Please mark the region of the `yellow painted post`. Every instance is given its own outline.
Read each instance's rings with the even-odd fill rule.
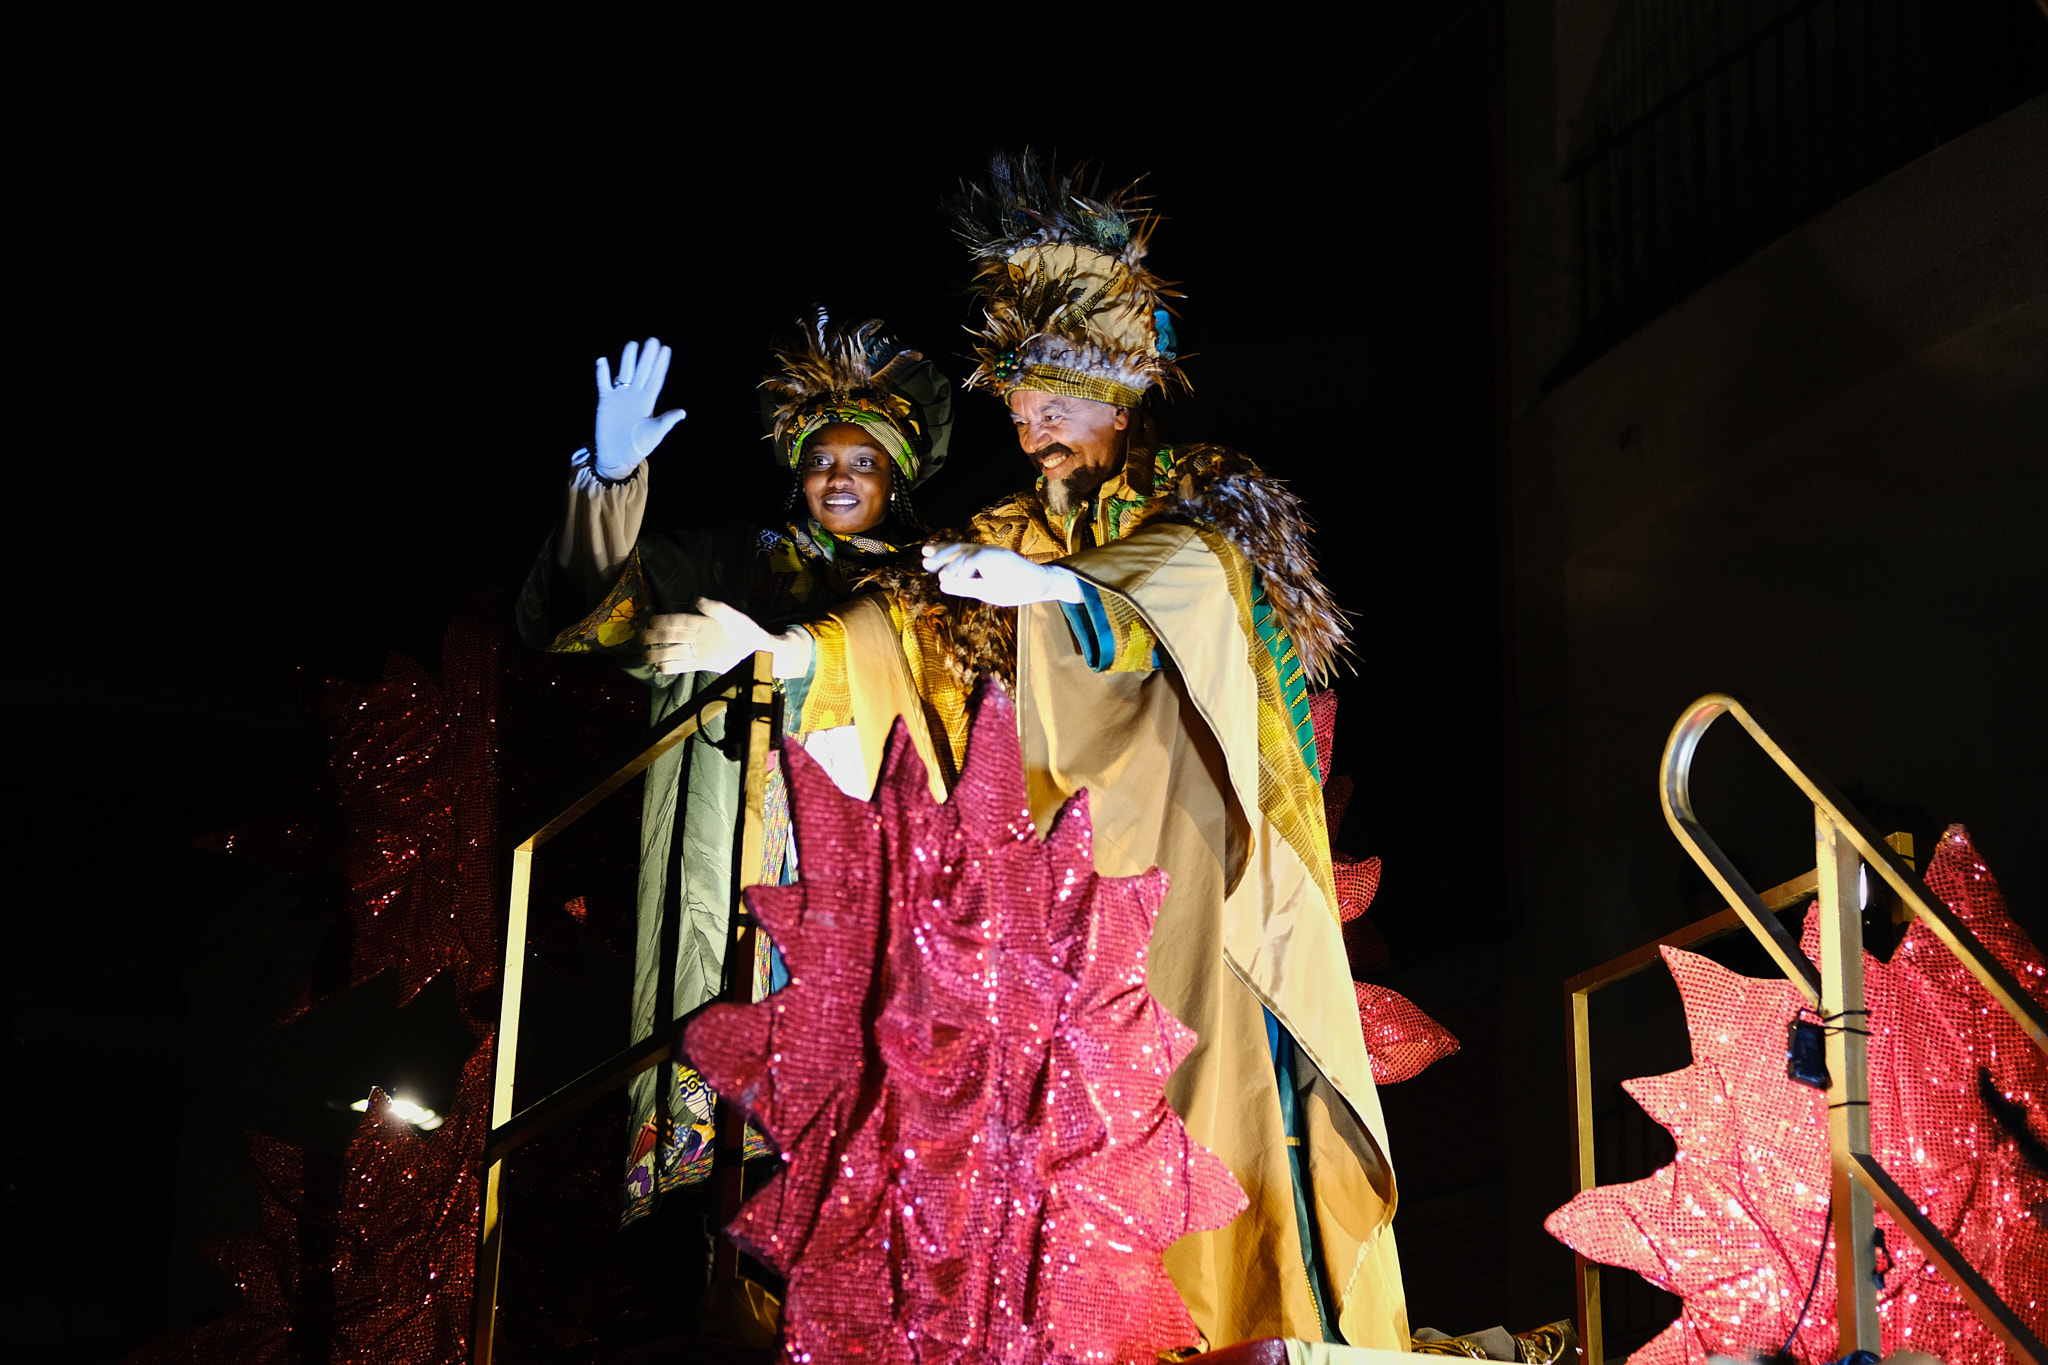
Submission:
[[[490,1127],[493,1132],[513,1118],[519,1025],[528,927],[528,913],[535,838],[514,849],[502,979],[500,1018],[497,1033]],[[503,1199],[504,1163],[501,1157],[487,1162],[480,1214],[481,1226],[473,1295],[474,1313],[472,1360],[476,1365],[491,1365],[494,1346],[495,1314],[503,1240]]]
[[[1821,940],[1822,1014],[1827,1017],[1826,1054],[1831,1085],[1828,1090],[1833,1232],[1836,1240],[1838,1356],[1861,1349],[1881,1355],[1875,1282],[1874,1207],[1871,1194],[1856,1177],[1858,1158],[1871,1155],[1871,1138],[1860,875],[1863,863],[1856,849],[1823,808],[1815,811]]]
[[[744,766],[738,862],[733,888],[732,931],[726,946],[724,999],[732,1003],[751,1003],[756,931],[742,899],[744,888],[761,883],[765,853],[765,807],[769,763],[774,736],[776,699],[773,688],[772,656],[764,652],[753,655],[753,676],[748,688],[746,755]],[[716,1135],[719,1169],[719,1234],[714,1247],[713,1279],[731,1279],[739,1276],[738,1249],[724,1230],[738,1217],[745,1200],[743,1158],[746,1121],[737,1108],[721,1095],[716,1104]]]
[[[1589,990],[1583,989],[1571,993],[1572,1084],[1574,1103],[1574,1150],[1578,1191],[1591,1190],[1597,1183],[1595,1132],[1590,1071],[1590,1037]],[[1578,1326],[1582,1360],[1588,1365],[1602,1365],[1604,1347],[1600,1273],[1598,1264],[1574,1253],[1578,1306]]]

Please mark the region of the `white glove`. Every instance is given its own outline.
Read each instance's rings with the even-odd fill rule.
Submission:
[[[686,414],[682,408],[652,415],[671,362],[671,349],[650,336],[643,347],[629,341],[623,350],[616,380],[605,357],[596,360],[597,404],[593,455],[596,472],[607,479],[622,479],[631,473]]]
[[[1040,565],[1013,551],[994,547],[959,543],[923,547],[923,567],[937,573],[942,591],[952,595],[975,598],[994,605],[1013,606],[1046,601],[1082,602],[1082,582],[1070,571],[1054,565]]]
[[[811,635],[799,626],[772,636],[747,615],[715,599],[698,600],[699,614],[658,614],[651,617],[644,639],[647,662],[665,675],[701,672],[724,674],[756,652],[767,650],[773,655],[773,673],[778,678],[799,677],[809,672],[814,647]]]

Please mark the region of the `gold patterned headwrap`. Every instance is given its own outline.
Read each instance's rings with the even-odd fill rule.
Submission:
[[[1175,292],[1143,265],[1150,233],[1158,220],[1132,185],[1102,195],[1080,167],[1066,172],[1044,166],[1029,149],[1016,159],[998,152],[985,182],[965,185],[955,207],[956,222],[977,263],[976,287],[981,295],[987,323],[978,336],[978,367],[965,383],[1004,395],[1023,387],[1130,407],[1150,388],[1186,384],[1177,361],[1171,312],[1161,301]]]

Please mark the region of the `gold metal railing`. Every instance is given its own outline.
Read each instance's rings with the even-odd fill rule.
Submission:
[[[651,1036],[620,1051],[525,1109],[514,1110],[514,1091],[533,861],[539,848],[718,716],[726,715],[728,743],[736,723],[745,725],[742,818],[735,832],[731,916],[721,999],[744,1000],[751,987],[754,924],[742,907],[741,892],[758,879],[763,855],[763,813],[770,750],[776,739],[776,708],[769,654],[759,652],[700,691],[618,757],[600,765],[573,793],[550,808],[556,813],[514,847],[491,1116],[476,1268],[472,1362],[491,1365],[495,1343],[497,1295],[505,1232],[505,1161],[510,1152],[650,1069],[674,1061],[683,1021],[670,1019],[680,913],[673,896],[664,902],[657,1007]],[[717,1112],[720,1227],[730,1224],[744,1198],[741,1158],[745,1120],[721,1098]],[[714,1276],[737,1274],[737,1250],[721,1235],[714,1261]],[[678,850],[687,781],[680,787],[676,811]],[[666,1124],[666,1086],[657,1086],[657,1113]]]
[[[1566,982],[1571,1014],[1575,1165],[1581,1191],[1596,1184],[1591,1084],[1589,998],[1591,992],[1655,964],[1662,946],[1689,946],[1746,926],[1821,1014],[1839,1020],[1865,1010],[1859,875],[1866,865],[1893,889],[1903,913],[1922,920],[2037,1045],[2048,1051],[2048,1015],[1940,899],[1927,890],[1912,867],[1909,838],[1880,839],[1832,785],[1819,778],[1738,699],[1711,693],[1689,705],[1674,727],[1663,754],[1659,796],[1672,831],[1731,907]],[[1881,1355],[1876,1308],[1874,1208],[1883,1207],[2021,1363],[2048,1365],[2048,1350],[1879,1164],[1872,1153],[1866,1040],[1861,1030],[1836,1028],[1826,1034],[1834,1228],[1841,1354],[1861,1349]],[[1700,739],[1721,715],[1731,715],[1814,805],[1815,870],[1762,894],[1755,892],[1697,820],[1690,797],[1691,768]],[[1589,1365],[1604,1363],[1598,1268],[1577,1257],[1580,1342]],[[1821,960],[1818,971],[1791,939],[1775,914],[1812,895],[1820,918]]]

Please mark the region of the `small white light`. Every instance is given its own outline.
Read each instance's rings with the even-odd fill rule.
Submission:
[[[433,1131],[445,1123],[445,1118],[433,1110],[408,1099],[397,1097],[389,1097],[386,1103],[386,1112],[392,1117],[411,1124],[422,1131]],[[366,1097],[347,1106],[354,1112],[367,1113],[370,1106],[370,1100]]]

